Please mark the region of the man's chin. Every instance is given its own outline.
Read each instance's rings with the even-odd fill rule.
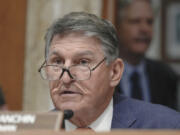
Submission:
[[[143,56],[146,52],[148,48],[149,47],[143,46],[137,46],[136,48],[132,49],[132,52],[137,55]]]
[[[58,106],[59,109],[64,111],[65,110],[70,110],[74,111],[77,105],[77,103],[71,102],[64,102],[63,104],[62,102],[60,106]]]
[[[140,53],[145,53],[149,47],[149,44],[142,42],[143,43],[138,43],[134,44],[134,48],[133,46],[134,49],[133,50]]]

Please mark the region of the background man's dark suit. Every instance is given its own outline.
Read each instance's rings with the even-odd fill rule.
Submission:
[[[146,59],[146,63],[147,71],[149,82],[151,97],[151,102],[160,104],[168,106],[172,108],[177,108],[177,99],[178,81],[178,77],[171,68],[170,68],[166,65],[163,63],[156,61],[148,59]]]
[[[147,78],[149,82],[150,98],[150,99],[152,103],[161,104],[172,108],[177,109],[177,97],[178,77],[170,67],[169,67],[165,64],[161,62],[149,59],[145,59],[145,64],[147,74]],[[119,87],[115,90],[121,91],[121,88]]]

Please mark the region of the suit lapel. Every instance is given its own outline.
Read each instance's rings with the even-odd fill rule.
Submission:
[[[150,91],[151,102],[156,102],[157,99],[156,98],[159,93],[158,94],[159,90],[158,86],[160,85],[158,85],[159,81],[156,80],[158,80],[156,75],[156,77],[153,75],[157,73],[153,73],[157,70],[154,69],[154,64],[152,64],[152,63],[149,59],[145,59],[146,61],[146,71],[149,82],[149,89],[150,87],[149,91]]]
[[[121,95],[117,90],[114,95],[113,102],[113,116],[111,128],[129,128],[136,122],[136,118],[133,114],[133,112],[129,106],[129,102],[127,102],[127,99],[123,96],[121,96]]]

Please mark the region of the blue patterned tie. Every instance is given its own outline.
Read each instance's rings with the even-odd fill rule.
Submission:
[[[134,71],[131,75],[130,79],[131,83],[131,97],[134,98],[138,99],[142,99],[142,90],[140,84],[140,76],[138,72],[136,71]]]

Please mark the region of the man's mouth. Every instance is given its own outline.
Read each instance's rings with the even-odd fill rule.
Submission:
[[[145,38],[136,38],[135,41],[139,43],[144,43],[148,45],[149,45],[151,41],[150,38],[149,38],[143,37]]]
[[[59,94],[74,94],[76,92],[70,91],[64,91]]]
[[[81,93],[69,90],[65,90],[61,92],[60,91],[60,95],[70,95],[81,94]]]

